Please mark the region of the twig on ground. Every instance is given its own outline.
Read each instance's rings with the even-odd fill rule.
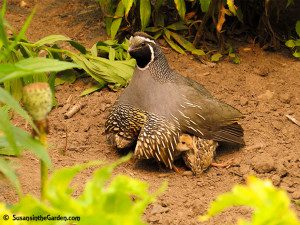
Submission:
[[[72,107],[64,114],[64,118],[66,119],[70,118],[84,107],[88,104],[85,103],[78,103],[76,104]]]
[[[287,114],[288,115],[285,115],[287,118],[295,124],[299,126],[300,128],[300,123],[296,118],[292,116]]]

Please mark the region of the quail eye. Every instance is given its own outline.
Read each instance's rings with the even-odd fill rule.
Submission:
[[[146,43],[144,42],[140,45],[142,46],[146,46]]]

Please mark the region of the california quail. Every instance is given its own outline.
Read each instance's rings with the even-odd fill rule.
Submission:
[[[179,74],[170,68],[165,56],[157,43],[146,34],[137,31],[129,40],[130,44],[128,51],[131,56],[136,59],[137,65],[130,83],[114,105],[105,125],[107,132],[118,149],[132,145],[137,141],[134,153],[138,158],[153,158],[163,162],[168,168],[174,168],[173,162],[176,155],[181,154],[176,149],[181,134],[190,134],[204,139],[234,143],[243,144],[243,128],[236,122],[243,116],[238,110],[214,98],[203,86],[196,82]]]

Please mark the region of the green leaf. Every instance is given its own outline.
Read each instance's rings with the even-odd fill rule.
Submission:
[[[292,4],[294,4],[294,0],[287,0],[287,2],[286,9],[288,7]]]
[[[285,42],[285,45],[290,48],[294,48],[295,46],[295,41],[293,40],[289,40]]]
[[[118,4],[114,17],[114,20],[112,22],[110,32],[111,30],[111,38],[114,39],[118,31],[121,24],[122,20],[123,17],[125,12],[125,8],[121,0]]]
[[[230,11],[231,12],[235,15],[237,15],[236,8],[234,4],[234,0],[227,0],[227,4]]]
[[[293,54],[294,57],[299,58],[300,58],[300,51],[295,51]]]
[[[165,35],[164,34],[164,38],[169,45],[176,51],[182,54],[186,54],[185,51],[176,44],[170,39]]]
[[[0,131],[3,132],[4,135],[9,145],[15,154],[19,155],[20,154],[20,150],[17,145],[15,137],[13,130],[13,126],[10,121],[8,113],[8,108],[6,107],[1,107],[0,110]]]
[[[163,29],[160,27],[147,27],[147,29],[146,27],[144,31],[152,33],[155,33]]]
[[[71,39],[67,37],[62,35],[49,35],[51,36],[47,36],[34,43],[34,44],[36,47],[40,47],[47,44],[53,44],[59,41],[68,41]]]
[[[201,56],[205,55],[205,52],[203,50],[197,49],[195,48],[193,44],[188,41],[182,36],[174,32],[169,31],[171,32],[169,32],[170,34],[176,41],[177,42],[185,49],[189,51],[193,54]]]
[[[128,14],[129,12],[132,7],[134,1],[132,0],[122,0],[122,2],[125,7],[125,16],[127,20]]]
[[[24,59],[14,64],[15,65],[9,64],[0,64],[0,82],[7,81],[12,79],[19,78],[25,76],[47,72],[57,72],[69,69],[75,68],[79,68],[80,67],[76,64],[69,62],[60,61],[55,59],[36,57],[34,58],[30,58]]]
[[[166,28],[169,29],[177,31],[180,30],[185,30],[189,28],[181,21],[179,22],[177,22],[167,26]]]
[[[33,153],[40,159],[48,166],[52,165],[51,164],[50,158],[44,145],[43,145],[37,140],[31,136],[31,135],[20,128],[16,127],[14,127],[14,131],[13,129],[15,135],[18,139],[18,143],[19,147],[30,151]]]
[[[62,73],[56,76],[55,81],[55,86],[57,86],[63,84],[67,82],[68,83],[74,83],[76,80],[77,79],[76,74],[73,70],[67,70]]]
[[[140,2],[140,13],[141,25],[141,29],[143,32],[149,23],[151,14],[151,7],[150,0],[143,0],[141,1]]]
[[[296,25],[295,29],[299,37],[300,37],[300,21],[299,19],[296,23]]]
[[[37,133],[38,131],[32,120],[32,119],[24,109],[20,106],[19,102],[14,99],[9,93],[2,88],[0,86],[0,101],[8,106],[12,109],[22,117],[34,128]]]
[[[195,55],[202,56],[206,55],[204,51],[200,49],[196,49],[190,52]]]
[[[180,17],[181,17],[182,20],[186,19],[185,18],[186,8],[185,1],[183,0],[174,0],[175,5]]]
[[[11,167],[9,163],[4,160],[0,158],[0,172],[4,174],[4,175],[13,185],[16,189],[20,197],[22,195],[21,188],[19,181],[15,173],[13,168]]]
[[[213,62],[215,62],[219,61],[222,56],[223,55],[219,53],[215,53],[217,54],[213,54],[211,57],[211,61]]]
[[[110,47],[109,50],[109,60],[114,61],[116,56],[116,50],[114,48]]]
[[[86,48],[82,45],[75,41],[71,40],[68,41],[71,45],[72,46],[81,53],[84,54],[88,53],[87,52]]]
[[[207,12],[209,8],[209,6],[211,2],[211,0],[199,0],[200,2],[202,12]]]
[[[195,48],[192,43],[191,43],[188,41],[182,36],[174,32],[171,32],[170,30],[170,34],[176,41],[177,42],[182,46],[182,47],[191,52],[194,50],[195,50]]]
[[[114,39],[120,27],[122,20],[122,18],[117,18],[119,19],[114,19],[111,25],[111,38]]]
[[[105,88],[106,82],[102,81],[104,82],[102,84],[98,83],[98,84],[84,90],[80,95],[81,96],[85,96],[90,94],[96,91],[101,90],[104,86]]]
[[[7,0],[3,0],[2,4],[0,17],[4,18],[6,12],[7,6]]]

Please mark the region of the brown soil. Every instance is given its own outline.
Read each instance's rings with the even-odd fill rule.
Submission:
[[[197,217],[207,209],[209,203],[219,194],[230,190],[235,183],[245,183],[245,178],[250,174],[254,174],[259,177],[271,179],[275,185],[286,190],[292,199],[300,199],[300,128],[284,116],[288,114],[300,119],[300,63],[286,54],[264,52],[256,46],[248,44],[241,44],[239,51],[242,61],[240,65],[235,65],[225,60],[219,63],[205,65],[189,56],[179,55],[170,50],[165,51],[172,67],[202,84],[217,97],[239,109],[246,117],[241,123],[245,130],[245,136],[246,146],[240,149],[232,149],[221,147],[218,152],[216,160],[221,163],[232,159],[232,166],[227,169],[210,168],[206,173],[196,177],[189,174],[181,175],[168,170],[151,161],[146,161],[135,163],[129,162],[122,165],[115,170],[151,183],[151,190],[157,189],[164,180],[168,180],[168,188],[145,213],[145,220],[151,224],[197,224]],[[58,86],[56,94],[59,106],[50,113],[50,155],[55,169],[93,160],[104,160],[110,162],[118,159],[121,155],[107,145],[103,132],[105,119],[111,106],[122,91],[116,93],[105,89],[82,98],[78,96],[87,86],[85,80],[80,80],[72,84]],[[28,39],[34,41],[51,34],[64,34],[88,46],[92,46],[96,41],[105,39],[103,25],[97,4],[88,0],[45,0],[38,3],[37,12],[27,33]],[[21,159],[13,159],[18,167],[18,173],[24,192],[39,195],[39,164],[37,159],[27,152]],[[15,27],[19,29],[34,4],[26,1],[27,7],[19,7],[19,0],[9,1],[7,20]],[[240,207],[228,211],[205,224],[215,224],[234,223],[238,217],[251,215],[249,209]],[[73,103],[83,100],[88,105],[70,119],[64,119],[65,105],[68,97],[72,95]],[[0,180],[0,201],[13,202],[17,200],[17,196],[6,180]],[[76,178],[76,183],[81,187],[92,171],[87,171]],[[66,134],[68,138],[66,155],[60,154],[66,146]],[[300,206],[292,205],[296,211],[300,216]],[[251,48],[246,52],[243,48]]]

